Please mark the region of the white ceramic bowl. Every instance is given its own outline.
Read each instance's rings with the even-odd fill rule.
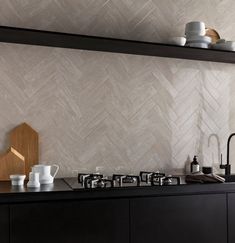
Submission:
[[[213,47],[212,45],[213,49],[224,50],[231,51],[235,51],[235,42],[231,41],[227,41],[223,43],[214,44]]]
[[[203,48],[208,48],[208,44],[206,43],[189,43],[186,45],[190,47]]]
[[[26,177],[25,175],[20,175],[16,174],[14,175],[10,175],[11,182],[13,186],[20,186],[24,185],[24,181]]]
[[[172,37],[166,42],[169,44],[181,46],[184,46],[186,42],[186,38],[184,37]]]
[[[193,36],[189,38],[187,38],[187,43],[205,43],[210,44],[212,41],[211,37],[205,36]]]

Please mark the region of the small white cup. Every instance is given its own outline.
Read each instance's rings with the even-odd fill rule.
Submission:
[[[36,188],[40,187],[39,177],[39,173],[35,172],[30,172],[29,175],[29,180],[27,184],[27,187]]]
[[[25,175],[20,175],[14,174],[16,175],[10,175],[11,182],[12,186],[22,186],[24,185],[24,181],[26,177]]]

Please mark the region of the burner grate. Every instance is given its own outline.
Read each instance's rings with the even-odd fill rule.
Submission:
[[[108,177],[98,173],[79,173],[77,178],[78,184],[79,184],[81,188],[109,188],[116,187],[147,186],[152,186],[175,185],[180,185],[181,181],[180,182],[180,177],[170,175],[166,176],[165,173],[162,173],[158,171],[154,172],[142,171],[137,175],[113,174],[112,176]]]

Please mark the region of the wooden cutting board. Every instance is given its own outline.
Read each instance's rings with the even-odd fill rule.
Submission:
[[[28,177],[30,170],[31,172],[31,167],[38,163],[39,157],[38,159],[39,154],[38,147],[38,134],[32,127],[25,123],[23,123],[11,131],[10,136],[10,142],[11,146],[21,154],[24,156],[25,160],[25,167],[26,177]]]
[[[31,167],[38,163],[38,133],[31,127],[28,124],[24,123],[14,128],[10,133],[10,147],[6,153],[0,156],[0,180],[10,180],[9,177],[10,174],[25,174],[27,179],[30,171],[31,171]]]

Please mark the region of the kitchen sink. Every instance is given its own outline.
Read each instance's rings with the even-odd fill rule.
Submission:
[[[225,178],[225,182],[235,182],[235,174],[230,174],[232,175],[219,175],[224,178]]]

